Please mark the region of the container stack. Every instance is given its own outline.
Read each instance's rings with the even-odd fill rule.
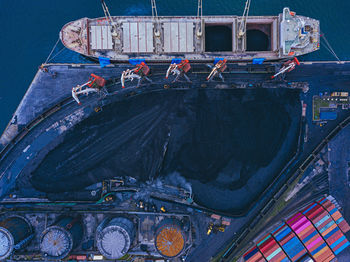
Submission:
[[[244,261],[251,262],[266,262],[266,260],[261,253],[257,247],[256,246],[252,248],[243,255]]]
[[[299,237],[306,248],[315,260],[320,261],[331,261],[334,257],[334,255],[327,244],[311,222],[301,213],[299,212],[287,221],[288,224]]]
[[[350,232],[350,227],[336,207],[331,198],[327,198],[323,197],[317,201],[313,202],[301,211],[292,216],[258,241],[255,247],[252,248],[243,255],[244,261],[249,262],[277,261],[281,262],[290,261],[305,261],[326,262],[333,261],[340,252],[350,245],[344,233]]]
[[[287,255],[291,260],[292,261],[296,261],[300,258],[307,254],[307,250],[306,250],[301,242],[296,235],[286,223],[283,223],[271,232],[273,236],[279,243]]]
[[[349,225],[344,219],[338,210],[332,202],[328,199],[324,197],[317,202],[320,204],[327,210],[332,217],[335,222],[344,234],[346,233],[350,230],[350,226]]]
[[[309,206],[302,212],[314,225],[318,231],[319,231],[323,238],[331,248],[335,255],[339,253],[337,250],[342,246],[335,246],[336,242],[340,239],[341,241],[346,240],[347,241],[345,237],[334,221],[331,216],[321,205],[315,203]]]
[[[290,261],[287,257],[285,253],[281,248],[274,238],[273,238],[270,233],[258,241],[257,245],[259,249],[263,255],[267,260],[268,261],[281,261],[285,262]]]

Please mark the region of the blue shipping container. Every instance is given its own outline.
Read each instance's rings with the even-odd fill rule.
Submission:
[[[335,120],[337,117],[337,112],[335,111],[321,111],[320,114],[320,120]]]

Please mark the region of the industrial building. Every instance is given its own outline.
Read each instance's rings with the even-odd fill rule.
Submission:
[[[14,215],[3,218],[0,222],[0,259],[1,261],[5,259],[11,255],[14,251],[23,248],[32,239],[33,235],[33,230],[28,220],[23,217]]]
[[[0,220],[0,260],[10,259],[14,261],[33,260],[45,261],[50,260],[105,260],[115,260],[124,257],[135,257],[140,256],[152,259],[170,258],[181,257],[192,245],[192,222],[188,215],[138,212],[127,212],[89,213],[69,212],[69,216],[62,213],[38,212],[32,212],[14,213]]]
[[[40,249],[44,256],[50,259],[62,259],[66,257],[70,253],[72,249],[77,247],[81,242],[83,233],[83,229],[80,217],[71,217],[67,216],[61,218],[53,225],[44,230],[41,236]]]
[[[248,251],[243,256],[243,260],[247,262],[277,261],[282,262],[292,261],[298,262],[303,261],[326,262],[332,261],[337,255],[350,245],[348,240],[345,235],[350,230],[349,226],[333,203],[331,202],[331,198],[322,197],[321,199],[310,204],[302,210],[296,213],[276,227],[269,233],[258,240],[255,246]]]

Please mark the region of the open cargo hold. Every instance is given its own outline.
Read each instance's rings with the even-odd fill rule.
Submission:
[[[258,248],[255,246],[252,248],[243,255],[244,261],[247,262],[266,262],[266,260],[260,252]]]
[[[272,232],[273,235],[282,247],[284,251],[293,262],[304,256],[307,252],[303,245],[295,234],[287,224],[284,223],[278,227],[274,230]]]
[[[320,48],[320,28],[319,21],[308,17],[297,15],[287,7],[277,16],[247,16],[245,22],[241,20],[246,18],[233,15],[223,16],[177,16],[112,16],[107,18],[103,17],[92,19],[84,18],[70,22],[64,26],[60,32],[60,39],[66,48],[92,58],[105,57],[115,61],[126,61],[131,58],[138,59],[145,59],[149,61],[170,61],[174,56],[197,61],[209,61],[219,56],[231,61],[251,61],[257,58],[263,58],[270,61],[293,58],[293,57],[310,53]],[[244,30],[239,26],[244,24]]]
[[[267,261],[276,262],[286,262],[290,261],[283,250],[271,235],[272,234],[268,234],[258,241],[257,245],[259,249],[263,255],[267,260]]]
[[[310,253],[316,262],[320,262],[331,261],[330,257],[332,253],[331,251],[320,235],[312,224],[303,214],[299,212],[291,218],[287,220],[288,225],[293,229],[303,243],[306,248]]]

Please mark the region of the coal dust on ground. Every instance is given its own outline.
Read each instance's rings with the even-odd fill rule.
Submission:
[[[31,181],[34,188],[44,192],[78,191],[91,184],[117,176],[130,176],[145,181],[177,172],[191,183],[195,200],[199,204],[217,210],[234,213],[243,210],[260,195],[280,169],[290,158],[296,147],[300,117],[300,104],[298,92],[293,90],[268,89],[252,90],[217,90],[194,89],[190,90],[167,90],[137,96],[105,106],[102,111],[81,122],[65,135],[63,142],[50,152],[32,174]]]

